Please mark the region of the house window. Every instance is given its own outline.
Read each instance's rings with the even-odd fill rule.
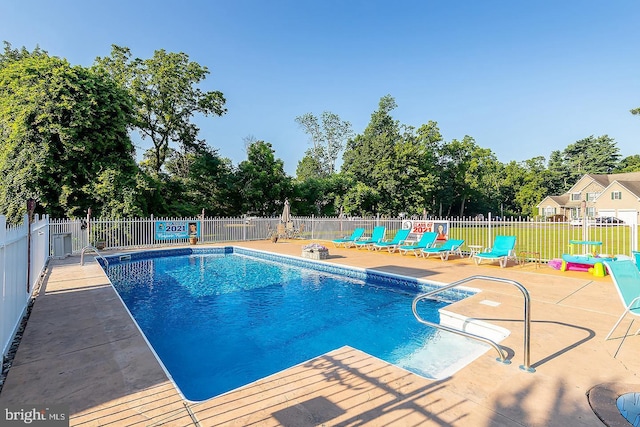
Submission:
[[[545,215],[547,216],[551,216],[556,214],[556,208],[554,207],[546,207],[545,210]]]
[[[621,200],[622,198],[622,193],[619,191],[615,191],[611,192],[611,199],[614,200]]]
[[[599,193],[590,192],[592,193],[586,193],[586,200],[589,201],[593,201],[598,197]]]
[[[571,196],[571,200],[574,201],[580,201],[581,199],[581,193],[572,193]]]
[[[586,212],[587,217],[591,217],[589,218],[595,217],[596,211],[595,212],[595,207],[587,207]]]

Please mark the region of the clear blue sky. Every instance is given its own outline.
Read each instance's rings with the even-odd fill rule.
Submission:
[[[640,3],[636,0],[443,1],[305,0],[98,1],[78,0],[0,0],[0,40],[10,42],[14,48],[41,48],[76,65],[90,66],[96,57],[109,55],[112,44],[129,47],[135,57],[150,58],[157,49],[185,53],[212,72],[201,87],[224,92],[229,112],[224,116],[197,120],[203,138],[236,164],[246,158],[242,139],[249,136],[270,142],[292,176],[309,143],[308,138],[295,122],[295,117],[311,111],[318,116],[328,110],[351,122],[356,133],[362,133],[382,96],[391,94],[399,105],[392,115],[403,124],[417,127],[431,120],[438,122],[445,141],[472,136],[481,147],[490,148],[502,162],[545,156],[585,137],[607,135],[614,138],[623,156],[640,153],[640,116],[631,115],[629,110],[640,106],[640,44],[637,37],[640,21]]]

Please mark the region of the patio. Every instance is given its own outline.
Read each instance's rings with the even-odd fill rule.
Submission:
[[[452,376],[438,381],[424,379],[346,346],[224,395],[199,403],[185,401],[162,369],[95,261],[80,267],[78,256],[52,261],[0,397],[0,405],[32,403],[69,404],[72,426],[138,425],[179,426],[255,425],[264,426],[446,425],[489,426],[603,426],[591,408],[586,394],[596,385],[609,384],[601,390],[629,387],[628,391],[640,391],[640,336],[629,336],[619,350],[620,338],[604,342],[604,337],[623,309],[609,277],[597,278],[587,273],[558,271],[531,263],[521,267],[510,262],[506,269],[494,264],[475,266],[470,259],[417,259],[412,256],[331,247],[328,262],[366,268],[446,283],[474,275],[496,276],[516,280],[527,288],[532,298],[531,363],[537,372],[531,374],[518,369],[523,359],[523,301],[519,290],[498,283],[475,281],[468,285],[482,289],[482,293],[449,307],[450,311],[491,322],[512,332],[501,344],[510,353],[511,365],[497,363],[492,349]],[[300,257],[301,247],[310,241],[286,240],[274,244],[267,241],[241,242],[236,245]],[[617,411],[605,392],[598,394],[598,404],[613,417]],[[627,318],[613,336],[620,337],[631,323]],[[617,425],[621,419],[606,418],[609,425]]]

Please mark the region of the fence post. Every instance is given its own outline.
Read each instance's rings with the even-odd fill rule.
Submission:
[[[30,204],[31,203],[27,202],[29,207],[28,208],[28,213],[24,215],[23,219],[23,223],[25,223],[27,227],[27,261],[26,282],[26,291],[28,295],[30,293],[31,267],[31,218],[32,212],[30,209]]]
[[[487,220],[488,222],[488,237],[487,241],[489,242],[493,242],[492,223],[492,216],[491,212],[488,212]]]
[[[311,217],[311,238],[313,241],[314,237],[314,229],[315,221],[314,223],[315,215],[316,214],[312,214]]]
[[[242,224],[243,237],[243,241],[245,241],[247,240],[246,235],[248,222],[245,218],[245,220],[243,220],[241,224]]]

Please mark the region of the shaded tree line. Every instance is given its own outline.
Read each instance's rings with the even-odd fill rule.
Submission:
[[[156,51],[150,59],[133,58],[128,48],[114,46],[109,57],[97,58],[92,67],[75,66],[42,50],[13,49],[7,41],[0,59],[0,211],[16,222],[24,214],[28,197],[38,200],[38,212],[57,217],[83,217],[90,206],[95,215],[108,217],[195,216],[204,211],[208,216],[277,215],[288,197],[294,215],[424,215],[453,216],[492,212],[501,215],[534,215],[536,205],[547,195],[564,193],[582,174],[640,171],[640,155],[622,158],[614,140],[606,135],[590,136],[551,153],[548,160],[541,156],[521,162],[501,163],[490,149],[479,146],[471,136],[444,142],[436,121],[429,121],[417,128],[399,123],[392,114],[397,102],[389,95],[383,96],[364,131],[355,135],[349,122],[328,111],[317,117],[310,112],[295,118],[311,144],[298,164],[295,178],[288,176],[271,143],[253,138],[246,145],[247,159],[235,165],[199,136],[199,128],[191,121],[196,114],[217,117],[227,113],[222,92],[200,88],[210,70],[190,60],[187,54]],[[136,132],[152,144],[138,163],[131,133]]]

